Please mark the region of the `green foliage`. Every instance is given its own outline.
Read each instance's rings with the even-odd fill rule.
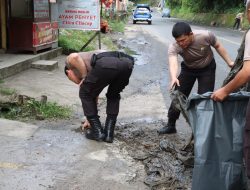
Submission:
[[[44,104],[33,100],[34,101],[30,101],[27,107],[30,110],[34,109],[35,111],[45,118],[60,118],[62,119],[69,118],[71,111],[72,110],[68,107],[64,107],[59,105],[55,102],[49,102]]]
[[[114,51],[119,49],[117,47],[116,44],[114,44],[111,38],[107,35],[103,35],[102,39],[101,40],[102,44],[106,46],[108,50],[111,50]]]
[[[63,48],[64,50],[69,51],[73,51],[78,52],[94,34],[96,32],[92,31],[73,30],[63,29],[62,29],[60,30],[59,39],[59,46]],[[87,46],[85,50],[88,51],[96,49],[95,46],[96,48],[97,39],[94,40],[94,41]],[[92,44],[95,43],[94,45]]]
[[[134,2],[135,6],[137,4],[149,4],[151,6],[157,6],[159,2],[160,1],[150,0],[135,0],[131,2]]]
[[[79,52],[84,45],[94,36],[96,31],[89,31],[61,29],[59,35],[59,46],[63,48],[63,53],[68,54],[72,52]],[[112,32],[124,32],[125,26],[128,19],[128,15],[114,15],[112,19],[108,17],[107,17],[109,28]],[[98,49],[98,38],[96,37],[88,45],[84,50],[85,51],[89,51],[93,50]],[[104,33],[101,36],[101,42],[103,43],[107,43],[104,45],[108,45],[108,47],[112,47],[110,49],[116,48],[111,45],[112,41],[107,39],[107,35],[106,37]]]
[[[132,56],[137,54],[137,52],[127,47],[124,49],[124,51],[125,53]]]
[[[16,90],[2,87],[0,85],[0,94],[3,95],[12,95],[16,93]]]
[[[180,0],[169,0],[165,2],[167,3],[166,4],[172,9],[181,7],[182,4]]]
[[[7,88],[0,86],[0,95],[12,95],[16,93],[16,90],[8,88]],[[5,82],[2,80],[0,80],[0,84],[3,84]]]
[[[245,6],[242,0],[237,0],[233,1],[229,0],[191,0],[193,1],[185,0],[170,0],[167,4],[171,9],[171,13],[173,17],[177,17],[180,18],[201,24],[211,25],[211,22],[216,22],[216,26],[231,27],[233,26],[235,17],[237,13],[246,11],[245,10]],[[244,29],[248,28],[249,25],[246,18],[243,21],[242,28]]]
[[[34,119],[65,119],[70,118],[70,116],[72,112],[72,110],[68,107],[61,106],[54,102],[41,103],[41,102],[34,100],[28,100],[25,104],[18,106],[12,106],[8,111],[4,112],[0,112],[0,117],[3,117],[7,119],[18,120],[22,120],[27,119],[25,120]]]
[[[235,1],[229,0],[191,0],[193,1],[187,0],[169,0],[168,2],[167,0],[167,5],[172,9],[177,9],[181,8],[181,10],[189,10],[190,12],[197,13],[211,13],[209,12],[216,13],[226,13],[224,12],[231,9],[236,10],[238,10],[236,12],[242,11],[244,8],[243,0],[233,0]]]
[[[110,27],[113,32],[124,32],[125,26],[126,23],[124,21],[112,20],[108,20],[109,27]]]
[[[61,119],[70,118],[72,111],[73,110],[69,107],[65,106],[61,106],[54,102],[49,102],[43,103],[34,99],[29,99],[31,100],[26,100],[23,104],[19,105],[18,104],[17,102],[4,102],[2,103],[3,107],[0,110],[0,117],[13,120],[20,120],[41,119]],[[0,96],[3,95],[7,97],[13,95],[17,96],[16,91],[15,89],[3,88],[5,87],[0,86]],[[5,82],[2,80],[0,80],[0,84],[2,84]]]

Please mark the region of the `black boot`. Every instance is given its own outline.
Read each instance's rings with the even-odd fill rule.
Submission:
[[[159,134],[170,134],[178,132],[176,130],[175,121],[169,121],[167,125],[160,129],[158,131]]]
[[[111,116],[107,116],[105,124],[104,132],[105,136],[104,141],[110,143],[112,143],[114,138],[114,132],[116,121],[116,116],[112,117]]]
[[[91,126],[91,128],[87,130],[85,134],[86,138],[93,140],[100,141],[102,141],[104,139],[104,135],[102,127],[98,116],[93,116],[95,117],[89,117],[87,118]]]

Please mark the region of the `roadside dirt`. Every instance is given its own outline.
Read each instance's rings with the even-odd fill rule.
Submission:
[[[183,148],[187,143],[191,135],[191,131],[184,119],[180,118],[177,129],[179,133],[172,135],[166,135],[158,136],[157,130],[165,125],[166,120],[167,110],[170,100],[167,90],[167,71],[164,45],[147,34],[143,33],[139,28],[132,28],[135,26],[128,26],[126,30],[125,35],[121,34],[112,34],[114,40],[122,50],[128,48],[136,52],[136,64],[129,85],[122,94],[121,107],[116,130],[116,136],[114,144],[120,151],[125,150],[139,165],[143,164],[146,175],[143,182],[151,189],[158,190],[174,190],[178,189],[185,190],[191,188],[191,182],[193,158],[193,151],[192,147]],[[44,128],[57,129],[65,128],[70,126],[76,132],[83,133],[80,127],[80,123],[83,119],[81,104],[78,95],[78,87],[70,82],[65,76],[63,72],[64,62],[66,56],[63,55],[54,59],[59,61],[59,68],[51,72],[30,69],[10,78],[6,79],[4,85],[7,87],[16,89],[21,94],[39,99],[42,95],[46,95],[49,101],[55,101],[62,105],[70,105],[74,113],[73,117],[69,120],[45,121],[29,121],[32,123]],[[100,95],[99,108],[99,113],[102,122],[104,122],[106,101],[104,92]],[[133,182],[144,176],[140,172],[129,180]],[[157,60],[157,67],[154,60]]]

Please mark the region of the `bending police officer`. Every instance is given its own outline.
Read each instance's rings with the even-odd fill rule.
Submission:
[[[75,83],[80,85],[79,96],[81,100],[84,113],[91,127],[87,130],[86,134],[86,138],[99,141],[103,140],[112,144],[114,136],[114,130],[119,110],[120,94],[125,87],[129,84],[129,79],[131,75],[133,68],[134,62],[134,58],[122,52],[114,51],[110,51],[96,50],[96,51],[76,53],[73,53],[68,56],[66,60],[65,73],[71,81]],[[106,86],[108,86],[106,95],[107,99],[106,112],[107,115],[104,129],[102,128],[101,123],[99,119],[96,101],[99,95]]]

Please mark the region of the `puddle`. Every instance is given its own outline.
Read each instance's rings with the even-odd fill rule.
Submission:
[[[135,120],[135,122],[139,122],[152,123],[156,121],[152,118],[148,117],[144,118],[142,118]]]
[[[106,150],[102,150],[94,152],[93,152],[86,155],[87,158],[100,161],[103,162],[107,161],[107,160],[109,157]]]
[[[142,45],[149,44],[143,37],[141,38],[135,39],[130,41],[130,42],[135,44]]]
[[[147,63],[142,57],[141,55],[134,55],[135,59],[135,64],[141,66],[142,65],[146,65]]]
[[[82,128],[82,126],[80,126],[77,128],[71,130],[74,131],[74,132],[83,134],[85,132]]]

